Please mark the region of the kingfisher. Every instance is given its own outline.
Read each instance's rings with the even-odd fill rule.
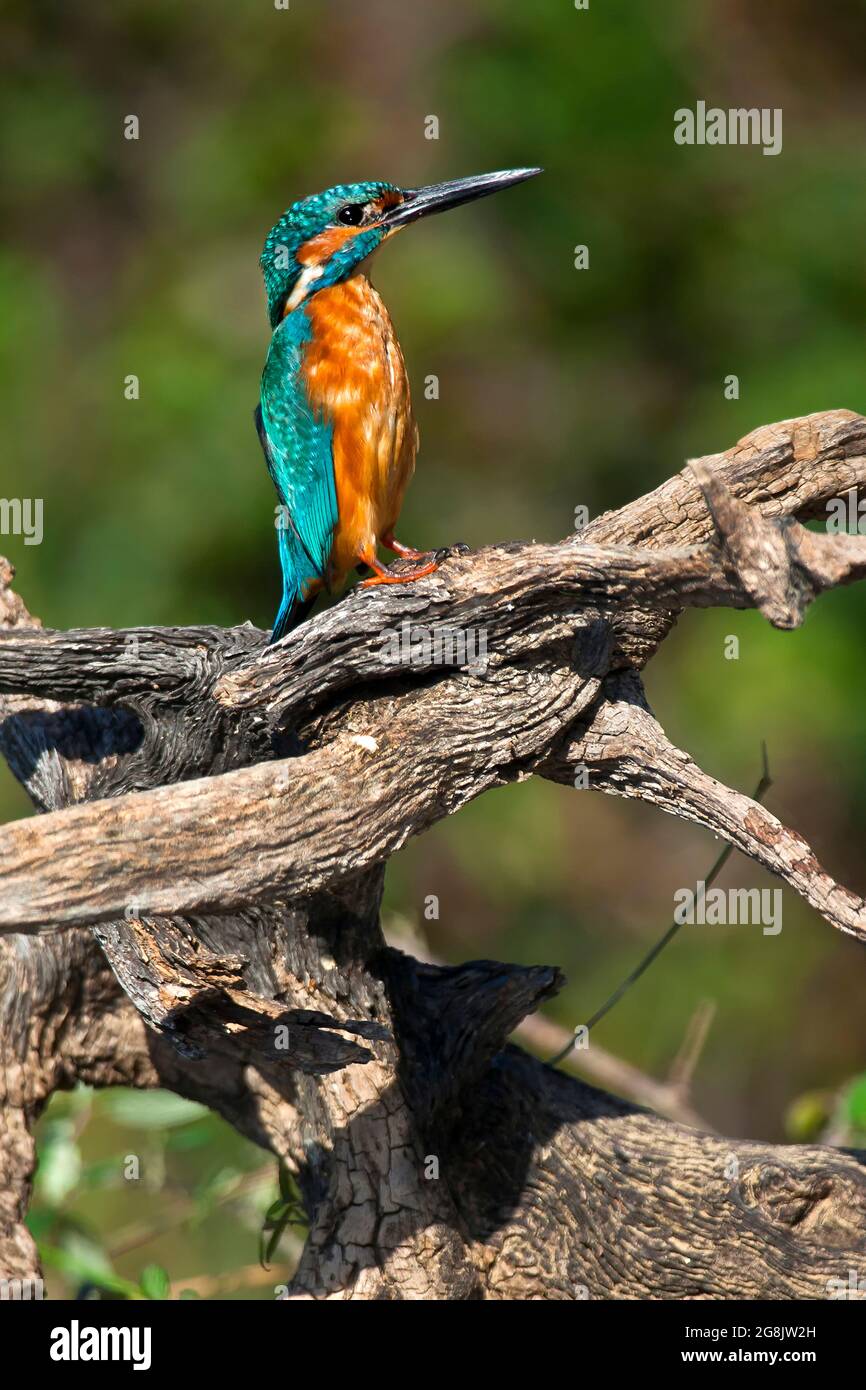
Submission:
[[[369,279],[370,259],[385,241],[420,219],[509,187],[542,172],[537,168],[518,168],[407,189],[382,181],[342,184],[294,203],[267,234],[261,260],[272,337],[262,377],[256,425],[267,465],[279,498],[276,523],[284,592],[270,640],[275,642],[304,618],[321,591],[337,592],[353,569],[373,571],[365,585],[407,583],[434,572],[438,556],[403,544],[394,537],[406,488],[414,470],[418,441],[404,359],[388,311]],[[415,566],[393,573],[378,560],[379,545]]]

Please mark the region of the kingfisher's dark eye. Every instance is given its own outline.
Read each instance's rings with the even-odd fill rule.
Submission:
[[[360,225],[363,220],[365,210],[363,204],[349,204],[340,209],[337,220],[344,225],[356,226]]]

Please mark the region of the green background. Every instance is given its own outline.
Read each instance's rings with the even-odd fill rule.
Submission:
[[[521,164],[543,164],[543,179],[417,227],[383,251],[374,276],[396,322],[412,379],[423,447],[400,532],[415,546],[563,536],[580,504],[595,514],[656,486],[692,455],[722,450],[755,426],[833,406],[863,410],[866,5],[844,0],[819,10],[805,0],[593,1],[581,12],[568,0],[293,0],[287,12],[264,0],[113,0],[112,5],[15,0],[3,6],[4,79],[0,96],[0,362],[4,496],[44,498],[45,538],[39,549],[2,537],[28,605],[50,626],[271,622],[279,595],[272,494],[251,421],[268,337],[257,259],[266,230],[290,201],[335,182],[382,177],[406,185]],[[388,918],[424,932],[434,953],[453,961],[480,956],[562,965],[570,984],[547,1011],[568,1027],[590,1014],[669,922],[675,889],[703,878],[718,849],[709,836],[646,808],[536,783],[491,794],[405,849],[390,866]],[[784,890],[784,931],[767,938],[756,927],[688,928],[598,1031],[597,1041],[653,1075],[664,1077],[702,1000],[717,1009],[694,1082],[693,1103],[712,1125],[739,1136],[800,1137],[833,1111],[832,1134],[850,1139],[859,1093],[844,1091],[866,1055],[863,954]],[[834,876],[866,891],[862,846],[866,790],[864,594],[854,589],[823,598],[796,634],[778,634],[753,614],[689,613],[648,670],[649,697],[669,734],[720,779],[751,791],[766,738],[775,782],[767,804],[806,836]],[[277,1188],[272,1164],[210,1117],[189,1113],[170,1098],[81,1095],[57,1099],[45,1119],[34,1223],[50,1252],[52,1292],[75,1290],[95,1263],[131,1280],[155,1262],[205,1295],[272,1296],[295,1247],[284,1237],[271,1275],[257,1283],[257,1227]],[[674,111],[697,102],[784,109],[783,152],[674,145]],[[2,771],[0,816],[26,815],[26,799]],[[735,857],[723,883],[778,886]],[[145,1177],[126,1182],[120,1162],[141,1154]],[[124,399],[124,377],[140,377],[140,400]],[[123,139],[126,115],[139,116],[140,139]],[[724,659],[726,635],[740,637],[739,660]],[[439,376],[439,400],[424,399],[423,379]],[[727,374],[739,376],[739,400],[724,399]],[[429,894],[439,896],[439,921],[422,916]],[[578,244],[589,246],[589,270],[573,268]],[[426,117],[438,117],[438,140],[425,139]]]

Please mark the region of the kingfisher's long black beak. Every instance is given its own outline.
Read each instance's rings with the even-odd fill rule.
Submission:
[[[499,171],[431,185],[416,189],[404,190],[404,201],[388,210],[383,219],[383,225],[389,228],[398,228],[428,215],[444,211],[470,201],[486,196],[535,176],[543,172],[541,168],[521,168],[511,170]]]

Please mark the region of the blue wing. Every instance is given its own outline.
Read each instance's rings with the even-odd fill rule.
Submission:
[[[276,641],[309,606],[311,585],[314,593],[326,575],[338,514],[332,452],[332,425],[312,410],[300,372],[305,344],[309,339],[311,328],[306,312],[301,308],[285,318],[274,333],[262,377],[260,406],[255,416],[267,465],[283,507],[278,530],[280,560],[283,578],[283,598],[270,641]]]

